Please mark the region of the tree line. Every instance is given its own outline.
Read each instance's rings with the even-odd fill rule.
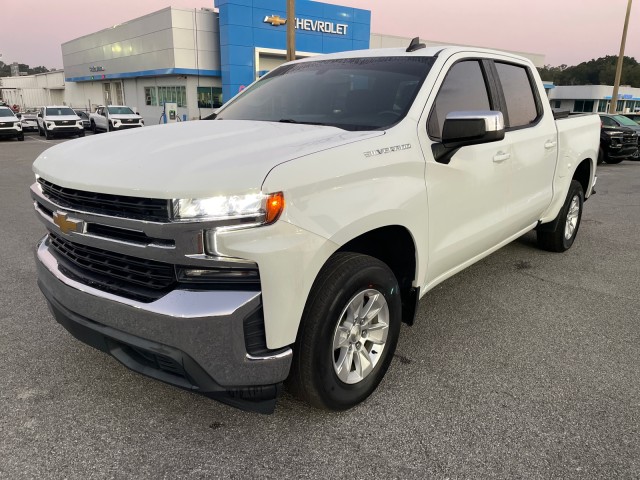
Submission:
[[[31,67],[28,65],[19,63],[19,72],[25,72],[29,75],[49,72],[50,70],[43,66]],[[11,64],[6,64],[0,60],[0,77],[7,77],[11,76]]]
[[[556,85],[614,85],[616,68],[618,56],[606,56],[597,59],[593,59],[587,62],[583,62],[575,66],[568,66],[564,64],[556,67],[549,65],[537,69],[543,81],[552,81]],[[638,88],[640,87],[640,64],[632,57],[625,56],[624,59],[620,85],[627,85]]]

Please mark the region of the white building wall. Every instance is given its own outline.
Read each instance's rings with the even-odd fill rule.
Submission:
[[[22,110],[45,105],[60,104],[64,103],[64,92],[65,84],[63,71],[56,71],[36,75],[13,77],[4,77],[2,80],[3,97],[7,103],[19,105]]]

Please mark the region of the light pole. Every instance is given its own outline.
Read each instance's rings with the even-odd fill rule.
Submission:
[[[624,53],[629,20],[632,3],[632,0],[628,0],[628,4],[626,14],[621,43],[619,56],[617,62],[616,72],[612,97],[610,105],[609,113],[614,114],[617,110],[618,94],[622,70]]]
[[[296,57],[295,52],[295,0],[287,0],[287,43],[287,55],[286,60],[289,61],[295,60]]]

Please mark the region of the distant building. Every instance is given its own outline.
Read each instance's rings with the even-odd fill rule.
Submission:
[[[165,102],[177,102],[179,116],[189,119],[204,117],[258,78],[284,62],[286,55],[286,19],[285,2],[278,0],[215,0],[216,9],[186,9],[169,7],[106,29],[66,42],[62,46],[64,75],[33,75],[12,83],[7,91],[12,101],[25,108],[50,103],[64,103],[75,108],[93,109],[99,104],[125,104],[135,108],[150,125],[160,120]],[[350,50],[409,46],[410,38],[370,33],[371,11],[307,0],[298,0],[296,4],[296,50],[299,57]],[[512,52],[530,58],[536,66],[544,66],[544,55],[532,53]],[[430,46],[446,45],[440,41],[420,40]]]
[[[613,86],[593,85],[587,85],[583,86],[555,86],[549,95],[551,106],[554,111],[584,112],[605,113],[609,111],[609,107],[612,100]],[[619,88],[616,111],[626,113],[640,111],[640,88],[635,88],[624,86]]]

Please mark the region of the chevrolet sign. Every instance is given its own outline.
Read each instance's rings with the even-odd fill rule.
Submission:
[[[302,30],[333,34],[338,35],[347,35],[348,24],[336,24],[332,22],[299,18],[295,18],[295,29]],[[277,15],[264,16],[263,23],[268,23],[274,26],[281,26],[286,24],[287,20]]]

